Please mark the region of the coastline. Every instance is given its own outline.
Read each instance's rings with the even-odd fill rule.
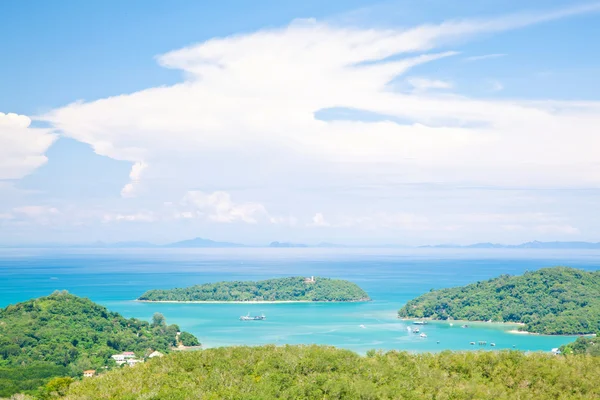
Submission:
[[[196,304],[279,304],[302,303],[351,303],[366,302],[373,301],[370,299],[366,299],[346,301],[323,301],[301,300],[292,300],[270,301],[214,301],[210,300],[190,301],[164,300],[159,301],[151,300],[142,300],[136,299],[132,301],[138,302],[149,303],[173,303]]]

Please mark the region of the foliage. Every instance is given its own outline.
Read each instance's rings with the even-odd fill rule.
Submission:
[[[246,281],[221,282],[167,290],[150,290],[140,296],[138,300],[153,301],[364,301],[369,300],[368,294],[355,284],[348,281],[317,277],[315,282],[307,283],[303,277],[289,277],[254,282]]]
[[[588,354],[592,356],[600,356],[600,338],[596,337],[580,337],[575,340],[577,341],[561,346],[560,349],[561,353],[566,355],[571,354]]]
[[[399,317],[412,318],[453,319],[479,321],[517,322],[525,324],[522,329],[531,332],[546,334],[588,334],[600,331],[600,271],[590,272],[564,267],[554,267],[526,273],[521,276],[503,275],[497,278],[461,287],[431,291],[409,302],[398,311]]]
[[[182,332],[179,339],[184,346],[197,346],[200,344],[197,338],[193,335],[187,332]]]
[[[217,348],[194,352],[184,352],[154,359],[135,368],[113,371],[101,377],[82,381],[70,386],[66,399],[74,400],[101,399],[274,399],[566,399],[590,399],[600,397],[600,358],[585,356],[559,357],[541,353],[525,354],[518,352],[478,352],[456,353],[451,352],[412,354],[394,351],[386,353],[372,352],[365,358],[350,351],[322,346],[266,346]]]
[[[9,306],[0,310],[0,396],[7,396],[17,392],[32,392],[53,377],[80,376],[85,369],[98,369],[115,365],[111,355],[124,351],[133,351],[139,356],[143,356],[149,348],[167,353],[176,343],[176,334],[179,330],[179,326],[162,324],[158,326],[151,326],[148,322],[135,319],[127,319],[87,299],[78,297],[64,292],[56,292],[52,295]]]

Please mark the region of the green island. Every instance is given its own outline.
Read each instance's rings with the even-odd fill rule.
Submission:
[[[161,314],[155,314],[151,323],[135,319],[127,319],[85,298],[78,297],[63,291],[43,297],[12,305],[0,310],[0,397],[10,396],[16,393],[28,393],[43,398],[47,388],[38,389],[43,385],[50,385],[50,391],[63,386],[86,374],[94,374],[115,368],[121,364],[134,365],[150,356],[168,354],[175,345],[194,346],[199,344],[196,337],[186,332],[179,333],[178,325],[168,325]]]
[[[436,320],[444,320],[449,319],[475,321],[513,322],[524,324],[518,329],[532,333],[564,335],[569,334],[594,334],[600,331],[600,271],[591,272],[565,267],[552,267],[526,273],[520,276],[502,275],[496,278],[460,287],[437,290],[433,290],[408,302],[398,312],[399,318],[428,318]]]
[[[369,301],[370,299],[367,293],[354,283],[344,280],[316,277],[305,278],[301,277],[287,277],[257,281],[228,281],[191,286],[192,287],[161,290],[150,290],[141,295],[138,299],[139,301],[170,302],[292,302],[346,302]]]
[[[169,355],[160,359],[153,359],[139,366],[109,372],[100,378],[86,379],[72,384],[66,391],[66,400],[111,399],[319,399],[574,399],[591,399],[600,397],[600,357],[583,356],[556,356],[540,353],[527,354],[515,351],[455,353],[451,352],[411,354],[404,352],[392,351],[384,353],[372,351],[363,357],[351,351],[325,346],[298,346],[227,347]]]

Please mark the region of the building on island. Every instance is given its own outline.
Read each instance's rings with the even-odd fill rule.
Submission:
[[[83,371],[83,377],[87,377],[86,378],[95,376],[96,372],[96,370],[87,370]]]
[[[132,352],[122,352],[124,353],[112,355],[111,358],[113,358],[118,365],[121,365],[127,362],[132,359],[135,359],[135,354]]]
[[[132,367],[139,363],[143,363],[145,361],[138,359],[132,358],[127,360],[127,365],[131,367]]]
[[[164,354],[158,351],[155,351],[151,353],[148,357],[149,358],[159,357],[163,357],[164,355]]]
[[[315,283],[316,281],[314,277],[315,276],[311,276],[309,279],[308,277],[304,279],[304,283]]]

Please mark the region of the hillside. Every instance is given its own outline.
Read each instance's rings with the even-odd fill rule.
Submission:
[[[64,292],[55,292],[49,296],[31,300],[6,307],[0,310],[0,397],[23,391],[33,391],[52,377],[57,376],[81,376],[83,370],[109,368],[114,367],[115,363],[111,356],[125,351],[134,352],[138,358],[143,358],[151,348],[167,354],[176,343],[176,334],[180,329],[175,325],[167,326],[162,315],[156,314],[152,324],[136,319],[127,319],[87,299],[78,297]]]
[[[590,272],[564,267],[555,267],[528,272],[521,276],[503,275],[493,279],[460,287],[432,291],[410,301],[398,311],[398,316],[404,318],[414,318],[451,319],[481,321],[516,322],[525,324],[522,329],[531,332],[546,334],[588,334],[600,331],[600,271]]]
[[[152,399],[351,399],[590,399],[600,397],[600,358],[585,356],[560,357],[538,353],[528,355],[517,352],[422,353],[412,354],[402,352],[370,353],[364,358],[350,351],[321,346],[265,346],[216,348],[195,352],[175,354],[148,362],[139,366],[111,372],[99,378],[85,380],[71,385],[65,398],[70,400],[147,398]]]
[[[144,301],[365,301],[370,300],[367,293],[355,284],[348,281],[316,277],[314,282],[308,282],[302,277],[290,277],[256,281],[243,281],[221,282],[198,285],[186,288],[180,288],[164,290],[149,290],[137,299]]]

